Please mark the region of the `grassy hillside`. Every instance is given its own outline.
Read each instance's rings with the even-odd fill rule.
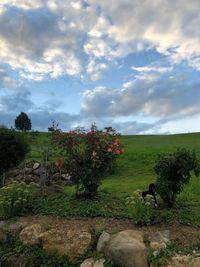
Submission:
[[[102,185],[102,189],[107,190],[112,193],[125,194],[129,193],[138,188],[143,189],[151,182],[155,180],[155,175],[153,169],[156,159],[159,153],[170,152],[175,151],[176,148],[183,147],[196,151],[200,159],[200,133],[192,133],[190,134],[164,135],[131,135],[121,136],[122,141],[125,147],[125,153],[118,161],[118,167],[115,174],[110,176],[104,180]],[[47,148],[51,149],[51,145],[49,137],[51,135],[47,133],[39,133],[37,136],[30,133],[28,135],[28,139],[31,146],[31,150],[27,157],[27,160],[41,160],[42,155],[42,151]]]

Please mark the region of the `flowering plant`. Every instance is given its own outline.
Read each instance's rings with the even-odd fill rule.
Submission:
[[[19,183],[20,182],[13,181],[13,182],[4,187],[0,188],[0,219],[5,219],[9,218],[13,216],[19,215],[25,211],[29,206],[32,198],[32,194],[37,184],[31,183],[28,185],[23,182]]]
[[[155,202],[152,195],[148,195],[147,194],[145,198],[142,197],[142,191],[138,190],[135,190],[131,196],[127,198],[127,204],[130,208],[130,212],[133,217],[135,224],[140,225],[149,225],[152,221],[154,217],[154,213]]]
[[[76,194],[82,193],[86,196],[90,197],[96,193],[102,179],[112,171],[115,167],[116,162],[116,158],[120,155],[124,153],[123,147],[119,138],[119,135],[114,132],[108,130],[100,131],[93,127],[90,131],[79,130],[71,131],[65,133],[58,130],[54,131],[54,143],[59,150],[61,154],[62,158],[62,167],[64,166],[71,177],[72,180],[76,186]],[[60,165],[61,161],[58,161]]]

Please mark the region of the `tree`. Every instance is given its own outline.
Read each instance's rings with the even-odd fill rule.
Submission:
[[[31,121],[27,114],[23,112],[22,112],[16,117],[15,122],[15,128],[18,130],[24,131],[28,131],[32,129],[30,128],[32,128]]]
[[[29,149],[28,145],[20,135],[20,133],[17,133],[11,130],[5,129],[0,129],[0,182],[2,179],[3,174],[11,168],[16,166],[22,162],[24,160],[25,156]]]
[[[184,184],[188,184],[191,178],[191,173],[194,172],[194,175],[197,176],[199,175],[200,167],[199,162],[196,156],[195,152],[192,152],[186,149],[182,148],[183,149],[178,149],[173,153],[165,153],[160,155],[156,164],[154,168],[156,175],[157,173],[156,187],[157,191],[160,195],[164,202],[171,208],[174,204],[176,200],[176,195],[181,193],[183,189]]]

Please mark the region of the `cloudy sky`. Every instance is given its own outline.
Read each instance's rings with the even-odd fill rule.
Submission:
[[[80,126],[89,127],[94,121],[100,129],[110,125],[122,133],[130,134],[137,133],[142,134],[190,132],[200,131],[200,0],[67,0],[0,0],[0,124],[4,124],[9,127],[13,125],[15,117],[22,111],[27,113],[31,119],[34,130],[46,130],[53,120],[57,121],[63,130],[68,130]]]

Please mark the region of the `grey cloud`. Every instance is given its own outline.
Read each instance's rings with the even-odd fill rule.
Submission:
[[[0,65],[0,92],[3,89],[14,89],[18,86],[18,82],[9,75],[9,71]]]
[[[53,120],[59,123],[59,128],[60,128],[65,131],[68,130],[72,129],[76,123],[80,121],[80,116],[78,115],[69,114],[64,112],[56,112],[40,111],[30,112],[30,117],[32,121],[33,128],[36,130],[45,131],[47,131],[48,127],[51,126]]]
[[[13,92],[11,93],[8,92],[5,94],[0,95],[0,113],[14,113],[22,111],[26,111],[30,110],[34,107],[34,103],[31,100],[31,94],[27,89],[23,88],[21,88],[21,90],[14,93]]]
[[[0,24],[1,26],[0,31],[0,35],[7,43],[11,48],[15,50],[18,55],[25,54],[28,58],[39,59],[42,57],[44,50],[48,48],[51,44],[52,36],[57,35],[57,18],[54,14],[47,12],[43,9],[28,11],[28,12],[20,9],[14,8],[10,8],[0,16]]]
[[[168,78],[160,78],[149,80],[137,79],[129,83],[128,87],[119,89],[111,89],[103,87],[99,87],[87,92],[83,98],[81,110],[85,115],[92,115],[97,118],[104,117],[116,117],[142,114],[146,116],[161,118],[164,118],[176,115],[177,116],[189,116],[194,114],[200,112],[199,99],[200,101],[200,82],[193,84],[186,80],[179,80]]]

